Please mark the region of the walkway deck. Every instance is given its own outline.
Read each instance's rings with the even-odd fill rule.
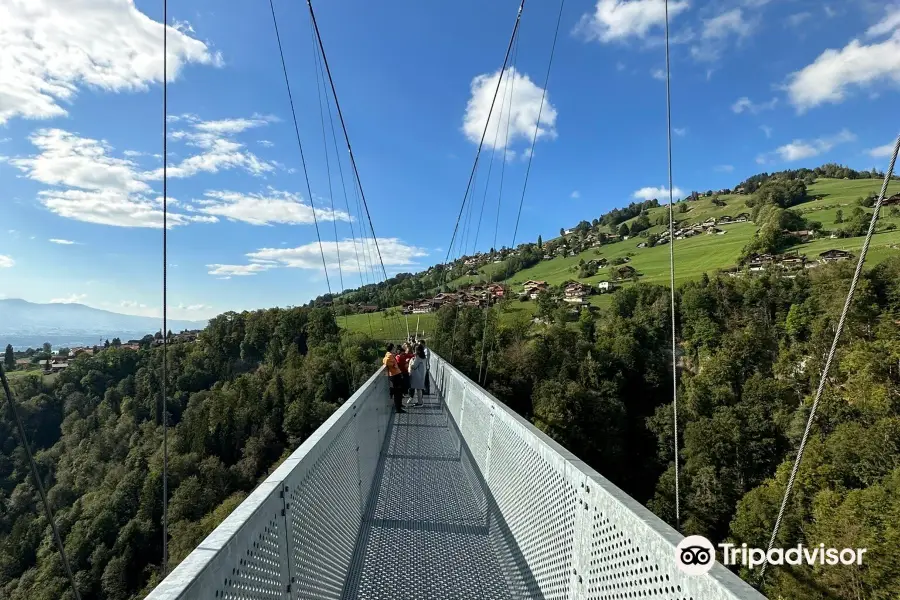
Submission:
[[[425,406],[408,408],[408,413],[394,416],[376,479],[377,492],[370,503],[356,550],[354,565],[345,598],[388,599],[510,598],[518,596],[515,572],[516,552],[489,506],[470,456],[463,446],[444,406],[437,396],[425,397]]]

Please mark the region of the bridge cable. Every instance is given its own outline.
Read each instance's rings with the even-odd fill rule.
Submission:
[[[548,86],[559,32],[562,13],[565,4],[565,0],[561,0],[560,6],[546,74],[533,137],[521,195],[511,247],[515,247],[515,243],[523,205],[533,159],[534,151],[540,128],[540,120],[547,93],[547,86]]]
[[[322,59],[334,100],[336,109],[347,146],[352,168],[362,203],[372,232],[373,240],[385,282],[388,278],[382,255],[378,243],[364,191],[347,129],[345,120],[341,109],[329,63],[311,0],[307,0],[307,5],[320,50]]]
[[[11,419],[15,424],[22,445],[25,451],[32,475],[39,493],[45,514],[50,524],[53,536],[71,588],[76,600],[80,600],[81,596],[78,591],[72,570],[56,523],[35,461],[29,445],[26,432],[17,410],[3,366],[0,360],[0,378],[5,394]]]
[[[515,248],[515,243],[523,205],[528,183],[533,160],[535,146],[540,130],[540,121],[543,109],[546,99],[547,91],[560,28],[561,20],[565,4],[565,0],[561,0],[547,67],[544,82],[539,109],[536,120],[535,128],[530,149],[526,171],[522,189],[512,241],[511,248]],[[485,380],[487,375],[485,372]]]
[[[333,296],[319,228],[317,215],[310,184],[307,166],[304,153],[290,85],[280,35],[278,28],[276,15],[273,0],[269,0],[273,23],[283,71],[297,141],[300,153],[302,167],[310,204],[312,211],[325,277],[329,295],[332,297],[332,313],[334,313],[334,307]]]
[[[862,270],[872,237],[878,220],[880,209],[884,200],[900,149],[900,135],[895,142],[888,170],[885,175],[880,193],[874,206],[874,210],[843,308],[841,312],[833,340],[823,369],[803,435],[797,453],[768,545],[767,554],[773,547],[801,462],[803,453],[810,433],[813,421],[825,387],[832,362],[836,353],[837,348]],[[760,584],[762,584],[768,560],[763,563],[759,577]]]
[[[675,283],[674,236],[674,193],[673,188],[671,108],[670,81],[669,21],[668,12],[668,0],[665,0],[665,46],[666,68],[666,98],[667,150],[669,205],[669,242],[670,282],[672,354],[673,429],[674,435],[675,493],[675,510],[676,530],[680,529],[679,451],[678,438],[677,377]]]
[[[317,97],[319,106],[320,120],[322,131],[323,143],[329,196],[331,208],[331,216],[334,233],[339,275],[340,291],[344,291],[344,283],[343,279],[337,223],[334,205],[332,178],[326,131],[322,98],[322,87],[320,87],[319,71],[318,67],[319,61],[319,53],[316,45],[312,28],[310,28],[310,37],[316,74]],[[334,306],[335,297],[332,297],[332,306]]]
[[[349,224],[354,247],[357,268],[359,273],[361,287],[365,289],[365,284],[363,274],[363,264],[360,260],[359,249],[353,224],[352,213],[347,193],[346,186],[340,155],[338,148],[331,103],[326,93],[326,104],[333,144],[336,156],[343,197],[349,218]],[[322,64],[320,52],[316,52],[318,77],[320,75],[323,88],[325,88],[325,76]],[[374,337],[371,319],[371,314],[367,312],[367,319],[369,327],[370,336]]]
[[[525,2],[525,0],[521,0],[518,10],[514,26],[507,48],[505,56],[500,72],[484,127],[469,178],[461,207],[457,218],[446,259],[449,262],[451,251],[454,245],[459,227],[460,222],[473,181],[484,142],[495,103],[502,79],[508,63],[512,47],[518,31]]]
[[[348,150],[353,170],[359,190],[361,198],[373,235],[373,240],[375,244],[379,259],[385,279],[387,279],[387,274],[372,223],[371,217],[359,174],[342,111],[339,102],[333,78],[327,58],[320,32],[315,16],[311,0],[306,0],[310,15],[317,39],[321,54],[322,59],[335,102],[335,105],[344,135]]]
[[[167,322],[167,166],[168,161],[167,150],[167,100],[168,96],[167,77],[167,65],[168,61],[167,46],[167,33],[168,29],[167,10],[167,0],[163,0],[163,48],[164,52],[163,79],[163,188],[162,200],[163,216],[162,238],[163,248],[163,274],[162,341],[161,391],[162,397],[161,415],[163,430],[163,552],[161,571],[164,580],[168,571],[168,425],[167,380],[168,331]]]
[[[508,101],[507,118],[498,194],[497,209],[492,247],[495,251],[500,252],[496,247],[497,241],[505,171],[505,167],[507,163],[507,156],[506,149],[509,144],[509,132],[510,128],[514,93],[515,77],[508,77],[504,92],[504,101],[501,105],[501,120],[508,93]],[[487,339],[487,328],[491,297],[489,291],[483,324],[482,345],[482,353],[479,365],[479,373],[476,382],[483,387],[487,379],[487,361],[493,347],[497,335],[491,335],[490,351],[486,353]],[[513,52],[512,69],[516,69],[519,44],[517,38]],[[495,147],[499,133],[500,119],[498,119],[498,126],[495,135]],[[485,202],[483,198],[482,211],[483,212]],[[482,383],[482,369],[484,373],[484,378]],[[485,200],[487,193],[487,185],[485,191]],[[492,152],[492,165],[494,156]]]
[[[495,219],[495,226],[492,247],[497,248],[500,213],[507,160],[506,152],[504,152],[501,168],[497,208]],[[492,335],[490,343],[490,348],[487,354],[482,360],[484,364],[484,378],[479,383],[481,387],[486,389],[490,356],[493,352],[494,347],[496,340],[496,335]],[[515,78],[510,82],[509,105],[509,109],[507,113],[507,117],[506,140],[504,144],[504,148],[508,146],[512,109],[512,105],[514,94]],[[519,44],[517,39],[513,54],[513,65],[517,64]],[[505,280],[511,276],[508,261],[506,264],[506,275]],[[511,247],[510,251],[515,251]]]
[[[468,181],[466,189],[456,222],[445,262],[445,267],[442,271],[442,278],[441,289],[445,286],[447,272],[450,266],[450,256],[456,240],[461,218],[467,203],[483,146],[503,76],[508,64],[512,48],[518,32],[525,1],[521,0],[517,13],[513,29],[507,47],[505,55],[489,109]],[[455,347],[454,340],[451,339],[450,360],[452,364]],[[455,324],[458,313],[458,305],[455,312],[453,337],[455,338]]]

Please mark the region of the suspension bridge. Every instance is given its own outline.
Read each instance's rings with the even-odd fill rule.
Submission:
[[[383,368],[378,370],[173,570],[167,573],[167,515],[163,514],[163,579],[146,600],[416,599],[472,598],[611,599],[762,599],[758,591],[717,562],[702,575],[689,575],[680,568],[678,545],[685,537],[467,377],[442,356],[432,351],[428,358],[431,392],[424,405],[395,414]],[[332,212],[334,206],[327,120],[348,215],[351,203],[338,150],[335,113],[346,145],[359,223],[359,242],[353,230],[353,248],[362,286],[388,279],[311,0],[307,0],[321,120]],[[447,255],[447,264],[478,243],[488,193],[486,184],[480,211],[474,197],[480,158],[501,86],[505,83],[494,131],[496,141],[504,115],[509,123],[515,78],[505,76],[518,55],[518,30],[526,0],[521,0]],[[898,139],[811,410],[769,545],[774,543],[900,147]],[[3,384],[65,569],[78,599],[72,572],[4,375]],[[310,204],[313,197],[273,0],[269,4]],[[666,17],[666,85],[669,228],[673,225],[668,13]],[[674,284],[674,236],[670,236],[672,356],[677,356]],[[678,510],[677,373],[673,367],[676,527]],[[510,248],[514,245],[540,122],[539,111]],[[163,209],[166,216],[166,93],[164,84],[163,117]],[[561,0],[543,88],[546,94],[564,4]],[[313,208],[315,227],[329,294],[333,298],[321,230]],[[167,227],[163,227],[163,328],[166,332],[166,277]],[[496,248],[506,157],[501,151],[500,186],[493,240]],[[165,460],[162,493],[164,511],[169,501]],[[490,181],[497,152],[492,152],[487,174]],[[338,255],[338,278],[342,290],[345,282]],[[166,397],[164,356],[161,406]],[[489,367],[483,353],[478,368]],[[478,212],[474,236],[470,223]],[[395,313],[396,331],[404,331]],[[162,409],[164,432],[168,422]]]

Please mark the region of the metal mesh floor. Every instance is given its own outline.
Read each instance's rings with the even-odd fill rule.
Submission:
[[[441,600],[445,599],[534,597],[534,586],[529,584],[523,560],[491,501],[485,496],[479,474],[438,396],[425,397],[425,406],[407,408],[407,414],[394,414],[355,554],[354,564],[343,598]]]

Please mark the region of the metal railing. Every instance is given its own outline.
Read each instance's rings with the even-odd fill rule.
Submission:
[[[676,565],[676,548],[683,536],[563,447],[559,445],[436,354],[432,353],[429,365],[452,418],[479,468],[489,500],[494,503],[505,528],[509,531],[530,572],[529,597],[581,599],[646,598],[687,599],[764,599],[760,593],[717,562],[706,575],[692,576],[681,572]]]
[[[225,599],[266,600],[297,598],[340,598],[348,574],[392,411],[388,398],[387,379],[380,369],[266,479],[186,558],[147,596],[147,600]]]
[[[484,498],[485,525],[480,531],[501,556],[497,560],[510,597],[569,599],[634,598],[759,599],[764,597],[718,563],[706,576],[687,576],[676,569],[675,548],[683,536],[432,352],[430,359],[431,377],[449,427],[459,440],[458,451],[469,484]],[[386,441],[395,424],[385,376],[381,368],[150,593],[148,600],[230,599],[259,600],[355,597],[350,581],[359,580],[358,544],[364,544],[368,504],[377,495],[379,466],[385,462]],[[446,590],[446,597],[463,597],[453,590]],[[415,588],[402,597],[417,597]]]

